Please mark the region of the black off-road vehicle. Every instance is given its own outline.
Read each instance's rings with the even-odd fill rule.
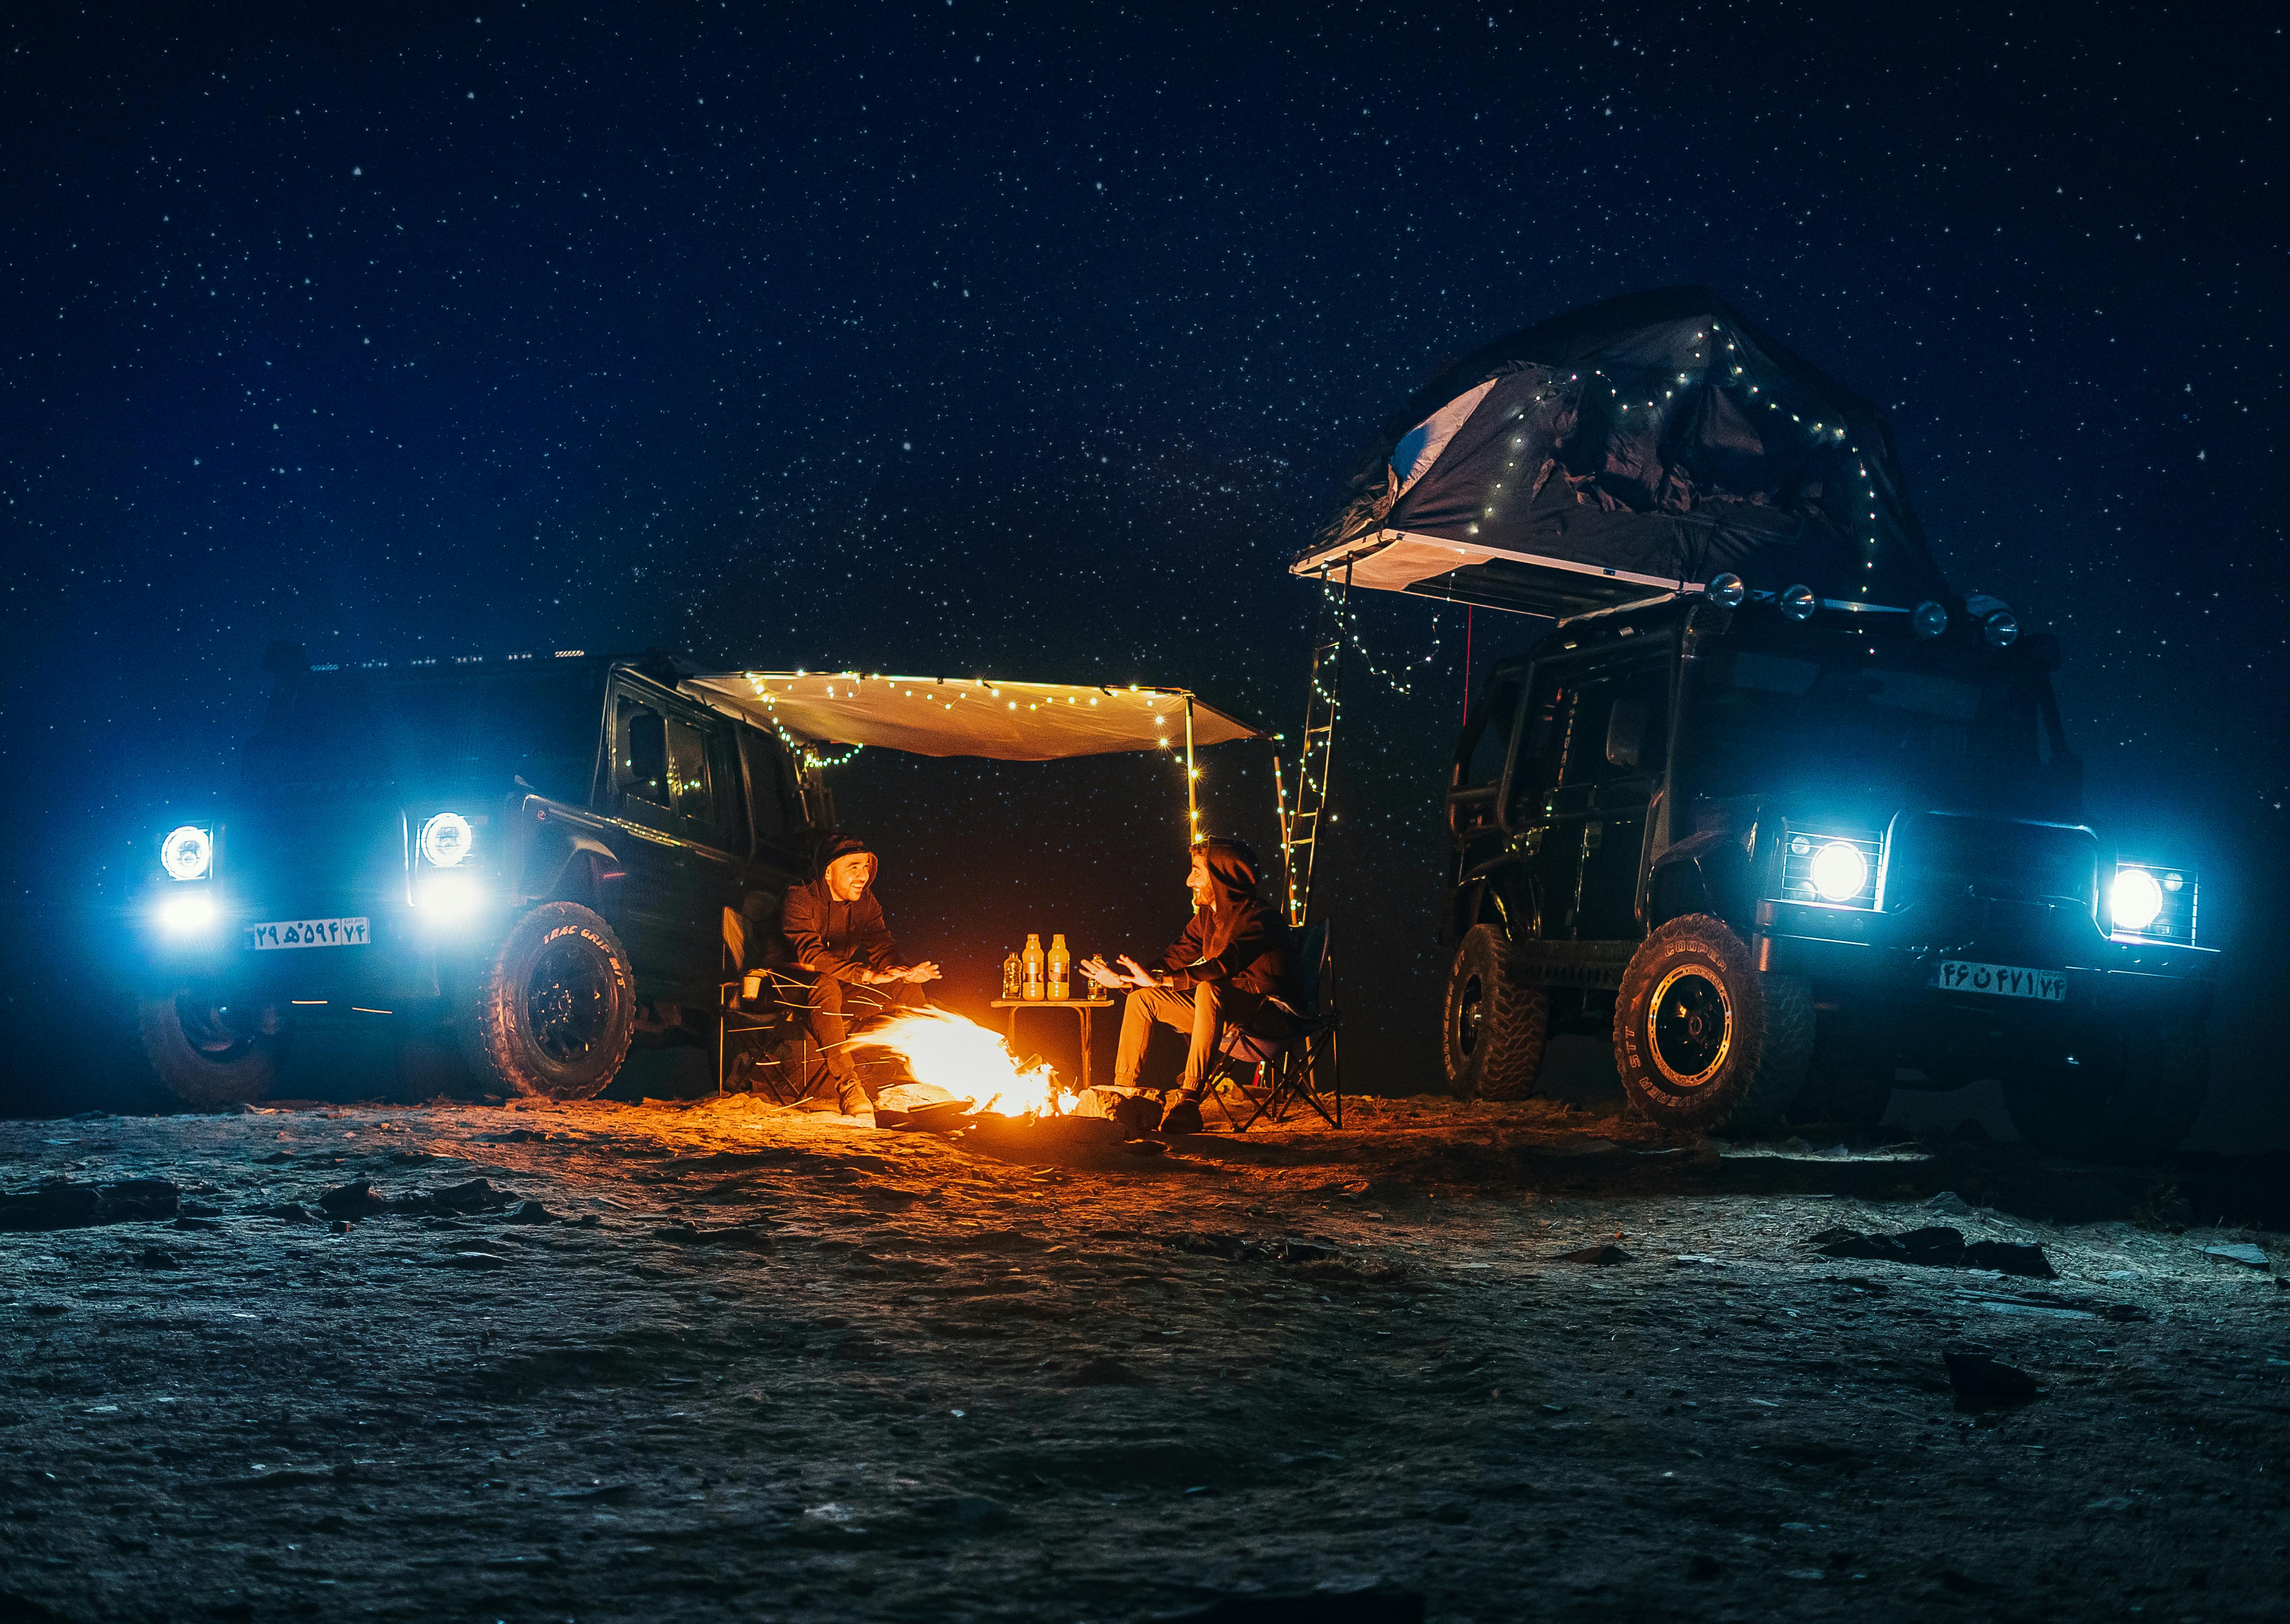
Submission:
[[[137,904],[148,963],[140,1035],[157,1076],[183,1101],[207,1106],[259,1099],[271,1084],[298,1024],[331,1019],[389,1022],[405,1063],[434,1073],[460,1060],[494,1092],[566,1099],[592,1096],[613,1078],[647,1006],[713,1008],[734,949],[752,963],[805,858],[810,830],[832,821],[822,793],[777,738],[681,692],[671,664],[568,656],[364,668],[309,668],[295,646],[276,645],[266,663],[276,684],[262,729],[244,746],[239,785],[204,816],[154,836],[151,876]]]
[[[1447,926],[1457,944],[1443,1022],[1446,1071],[1459,1088],[1496,1097],[1532,1089],[1552,1028],[1610,1029],[1624,1087],[1645,1114],[1682,1129],[1781,1116],[1795,1104],[1853,1116],[1880,1109],[1895,1082],[1940,1090],[1995,1076],[2028,1139],[2067,1150],[2161,1152],[2177,1144],[2200,1105],[2214,955],[2198,946],[2195,875],[2111,846],[2082,823],[2080,764],[2068,750],[2050,684],[2056,641],[2025,636],[2005,604],[1950,586],[1913,508],[1890,428],[1875,405],[1767,334],[1705,287],[1629,293],[1494,340],[1444,368],[1389,419],[1332,525],[1290,568],[1323,584],[1334,614],[1319,660],[1357,639],[1344,606],[1354,588],[1545,617],[1558,628],[1496,672],[1460,743],[1447,802],[1455,858]],[[1308,865],[1335,692],[1316,665],[1297,806]]]
[[[2178,1144],[2202,1102],[2214,953],[2198,945],[2196,875],[2118,850],[2081,821],[2081,762],[2068,750],[2050,683],[2056,642],[1959,615],[1941,636],[1923,636],[1910,617],[1750,598],[1723,577],[1701,592],[1571,619],[1495,673],[1460,740],[1447,804],[1454,855],[1443,1052],[1458,1088],[1497,1099],[1533,1090],[1552,1030],[1610,1030],[1621,1084],[1641,1111],[1683,1129],[1782,1116],[1793,1104],[1846,1117],[1881,1111],[1892,1086],[1948,1090],[1980,1077],[2000,1078],[2015,1124],[2037,1145],[2091,1155],[2164,1154]]]

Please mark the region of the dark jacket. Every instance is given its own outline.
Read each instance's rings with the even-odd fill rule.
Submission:
[[[1279,908],[1255,895],[1259,878],[1253,860],[1241,850],[1219,842],[1204,846],[1212,887],[1211,906],[1197,909],[1186,929],[1150,968],[1169,976],[1172,988],[1184,990],[1207,981],[1257,996],[1274,997],[1294,1010],[1300,994],[1291,931]]]
[[[858,980],[860,969],[884,971],[896,967],[899,963],[879,901],[869,885],[854,902],[845,903],[831,898],[824,876],[826,868],[837,859],[855,853],[874,856],[856,836],[842,836],[828,842],[820,851],[811,882],[789,888],[782,913],[782,929],[790,961],[804,970],[845,980]]]

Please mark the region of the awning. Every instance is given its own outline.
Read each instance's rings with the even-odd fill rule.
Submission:
[[[709,704],[809,743],[862,745],[933,756],[977,756],[1005,760],[1042,761],[1105,753],[1159,749],[1185,750],[1189,706],[1194,747],[1261,736],[1258,731],[1179,689],[1081,685],[992,680],[841,674],[737,672],[690,677],[680,685]]]

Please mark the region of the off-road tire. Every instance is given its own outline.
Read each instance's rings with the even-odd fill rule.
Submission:
[[[635,1029],[637,1002],[629,956],[605,918],[575,902],[554,901],[535,907],[515,924],[476,977],[474,991],[457,1023],[461,1047],[482,1086],[497,1086],[502,1092],[566,1100],[590,1098],[610,1084],[627,1055]]]
[[[234,1032],[212,1017],[210,1008],[182,989],[167,989],[139,999],[138,1026],[145,1052],[158,1080],[179,1101],[192,1107],[209,1108],[258,1101],[272,1088],[291,1047],[291,1028],[269,1034]]]
[[[2209,1078],[2208,1022],[2195,1019],[2126,1033],[2088,1046],[2084,1064],[2072,1068],[2061,1063],[2011,1067],[2003,1084],[2006,1107],[2021,1136],[2039,1151],[2077,1159],[2136,1164],[2166,1158],[2183,1140],[2201,1109]]]
[[[1700,1132],[1724,1126],[1764,1127],[1777,1124],[1806,1079],[1815,1041],[1815,1015],[1810,987],[1803,979],[1758,972],[1750,947],[1721,919],[1703,913],[1677,916],[1658,927],[1641,943],[1625,968],[1614,1008],[1613,1044],[1616,1066],[1627,1096],[1642,1115],[1672,1131]]]
[[[1512,1100],[1532,1095],[1537,1085],[1548,1037],[1549,1002],[1542,988],[1524,984],[1517,977],[1508,942],[1496,926],[1482,924],[1466,932],[1452,963],[1442,1013],[1442,1056],[1447,1080],[1458,1098]]]

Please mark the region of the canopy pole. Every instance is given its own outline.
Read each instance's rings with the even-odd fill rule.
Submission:
[[[1197,773],[1195,764],[1193,698],[1189,692],[1185,697],[1184,716],[1185,731],[1185,761],[1189,820],[1189,847],[1201,839],[1197,785]]]

